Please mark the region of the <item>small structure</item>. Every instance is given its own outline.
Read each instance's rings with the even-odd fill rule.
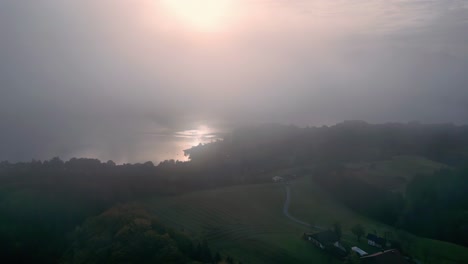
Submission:
[[[279,176],[275,176],[272,178],[273,182],[283,182],[284,180],[284,178]]]
[[[390,249],[382,252],[380,252],[366,256],[360,258],[362,264],[408,264],[409,262],[400,254],[398,250],[394,249]]]
[[[304,238],[309,241],[310,241],[319,248],[324,249],[327,247],[334,246],[339,246],[339,239],[338,235],[334,232],[329,230],[321,232],[312,234],[310,233],[304,233]]]
[[[340,243],[338,235],[334,232],[330,230],[317,233],[304,233],[304,239],[311,242],[316,246],[321,249],[326,251],[330,254],[342,259],[344,259],[348,254],[347,250]]]
[[[386,244],[386,239],[385,239],[381,237],[376,236],[378,235],[371,234],[369,233],[366,238],[367,238],[368,242],[369,245],[374,246],[380,248],[384,247]]]
[[[353,247],[350,249],[355,252],[361,257],[369,254],[358,247],[356,246]]]
[[[318,247],[322,249],[324,249],[327,247],[332,246],[339,241],[339,237],[338,236],[335,232],[329,230],[317,233],[304,233],[304,238],[309,241],[311,242]]]

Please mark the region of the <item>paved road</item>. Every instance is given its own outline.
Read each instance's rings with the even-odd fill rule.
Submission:
[[[299,224],[310,228],[321,229],[323,229],[321,227],[312,225],[294,217],[289,213],[289,208],[291,200],[291,194],[290,187],[289,185],[285,185],[286,197],[285,202],[283,207],[283,211],[284,215],[294,222],[295,222]]]

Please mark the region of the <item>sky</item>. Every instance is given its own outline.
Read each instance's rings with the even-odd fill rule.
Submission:
[[[0,0],[0,160],[14,161],[60,157],[92,157],[119,162],[161,161],[168,158],[183,159],[182,149],[212,140],[220,133],[241,125],[272,122],[302,126],[330,125],[345,120],[363,120],[374,123],[418,121],[428,123],[452,122],[466,125],[468,117],[468,1],[454,0],[144,0]]]

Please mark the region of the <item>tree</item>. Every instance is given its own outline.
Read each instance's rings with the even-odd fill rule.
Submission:
[[[48,162],[49,166],[57,168],[62,167],[64,163],[65,162],[58,157],[55,157],[53,158]]]
[[[201,258],[203,261],[208,263],[212,262],[212,255],[207,242],[206,240],[203,240],[201,250]]]
[[[353,252],[351,252],[347,258],[346,262],[344,263],[349,264],[359,264],[360,262],[360,258],[357,253]]]
[[[222,261],[222,259],[219,253],[220,252],[216,252],[214,259],[214,261],[216,264]]]
[[[397,236],[401,244],[403,250],[407,252],[411,252],[413,245],[413,241],[414,243],[412,236],[405,231],[404,231],[401,230],[397,232]]]
[[[342,236],[342,231],[341,224],[339,222],[335,222],[333,226],[333,229],[334,231],[337,235],[340,240],[341,240]]]
[[[351,230],[353,234],[357,236],[358,241],[360,241],[360,238],[365,234],[365,230],[363,226],[360,224],[355,224],[357,225],[353,226]]]

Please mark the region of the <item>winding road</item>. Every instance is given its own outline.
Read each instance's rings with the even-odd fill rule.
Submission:
[[[287,217],[292,221],[301,225],[311,228],[319,229],[323,229],[323,228],[318,226],[312,225],[294,217],[289,213],[289,208],[291,200],[291,193],[290,186],[286,184],[287,185],[285,185],[286,197],[283,208],[283,214]]]

